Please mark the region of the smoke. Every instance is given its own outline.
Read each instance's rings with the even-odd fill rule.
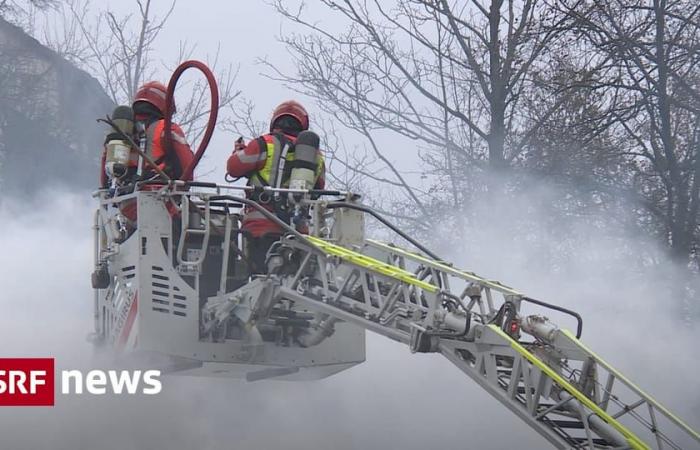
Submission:
[[[572,309],[580,313],[584,320],[582,341],[697,430],[700,425],[700,389],[697,339],[700,304],[697,275],[690,275],[671,261],[665,249],[638,228],[638,221],[624,214],[631,208],[589,209],[582,213],[574,210],[562,215],[562,200],[568,195],[562,189],[540,180],[531,180],[528,187],[519,193],[500,194],[475,202],[465,221],[457,248],[442,249],[459,266],[514,287],[532,297]],[[524,303],[522,314],[544,314],[561,326],[574,330],[575,322],[569,316]],[[698,444],[680,436],[672,436],[679,439],[682,448],[696,448]]]
[[[163,392],[158,396],[58,395],[55,408],[0,408],[0,433],[3,449],[209,449],[332,448],[336,449],[427,448],[463,449],[548,448],[545,441],[438,355],[411,355],[405,346],[368,333],[367,362],[325,380],[308,382],[265,381],[250,383],[234,379],[210,379],[176,376],[165,376]],[[544,226],[526,242],[512,241],[512,225],[524,221],[524,213],[513,204],[485,205],[481,220],[467,227],[460,241],[464,245],[449,252],[460,265],[517,287],[531,295],[577,309],[585,318],[584,340],[696,427],[700,422],[698,383],[693,374],[699,369],[691,329],[682,327],[668,304],[672,300],[652,290],[664,280],[651,279],[640,283],[650,274],[628,266],[614,249],[646,247],[633,237],[603,235],[572,222],[570,233],[578,235],[576,252],[554,272],[542,270],[549,266],[538,260],[556,252],[557,241],[546,244],[548,233]],[[84,338],[92,328],[92,292],[88,283],[92,265],[92,203],[86,193],[51,192],[39,196],[32,204],[5,199],[1,205],[0,264],[0,354],[4,356],[55,356],[59,370],[103,365]],[[536,217],[543,211],[534,211],[526,217]]]

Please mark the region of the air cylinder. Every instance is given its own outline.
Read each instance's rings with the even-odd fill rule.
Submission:
[[[309,131],[303,131],[298,136],[295,145],[295,156],[290,177],[289,188],[294,189],[309,190],[313,188],[316,180],[316,171],[318,163],[318,158],[320,142],[320,138],[316,133]]]
[[[111,130],[107,135],[106,140],[105,171],[108,177],[113,178],[121,178],[127,173],[132,150],[128,141],[119,133],[115,130]],[[133,135],[134,129],[134,116],[132,108],[124,105],[116,107],[112,115],[112,120],[121,132],[129,136]]]

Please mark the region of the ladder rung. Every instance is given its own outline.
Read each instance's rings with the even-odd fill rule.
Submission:
[[[611,444],[607,441],[603,439],[597,438],[593,438],[592,441],[594,445],[601,446],[611,446]],[[588,442],[588,439],[584,437],[570,437],[572,438],[568,438],[573,441],[577,444],[583,444]]]
[[[526,388],[522,386],[518,386],[517,391],[518,394],[525,394],[526,392]],[[530,392],[534,394],[534,391],[531,387]]]
[[[584,425],[583,422],[576,420],[552,420],[550,421],[558,426],[558,427],[566,429],[584,429]]]

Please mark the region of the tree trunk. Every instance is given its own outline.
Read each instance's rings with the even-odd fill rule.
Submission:
[[[502,68],[502,57],[500,51],[500,41],[499,30],[501,19],[501,8],[504,0],[493,0],[490,5],[489,18],[489,75],[491,91],[489,96],[490,110],[490,126],[488,138],[489,154],[489,167],[496,173],[502,171],[505,167],[504,147],[505,141],[505,116],[506,82]]]

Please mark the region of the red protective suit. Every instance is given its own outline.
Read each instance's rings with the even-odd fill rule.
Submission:
[[[152,123],[146,130],[146,144],[145,153],[151,157],[165,173],[173,179],[179,179],[190,162],[194,159],[194,155],[187,141],[181,128],[177,124],[172,124],[172,148],[169,154],[165,151],[165,136],[164,127],[165,121],[161,119]],[[123,201],[119,206],[121,213],[128,219],[135,223],[137,219],[137,211],[135,199]],[[103,149],[101,165],[100,184],[102,188],[108,187],[108,180],[105,171],[105,153]],[[142,169],[147,178],[151,177],[156,171],[144,160]],[[135,177],[138,158],[133,158],[130,162],[130,176]],[[171,215],[176,212],[168,205]],[[191,177],[184,181],[192,181]]]
[[[166,157],[164,127],[165,121],[161,119],[153,123],[148,127],[146,132],[147,136],[146,148],[142,149],[157,163],[159,168],[165,171],[167,175],[174,179],[179,179],[186,168],[194,158],[194,154],[186,140],[184,133],[180,127],[176,124],[172,124],[172,154]],[[101,160],[100,185],[103,189],[109,184],[105,170],[105,163],[106,149],[103,149]],[[138,157],[134,151],[135,157],[130,159],[129,167],[133,177],[136,172]],[[154,170],[149,164],[144,161],[142,165],[142,170],[154,172]],[[193,177],[189,177],[186,181],[191,181]]]
[[[181,179],[185,169],[194,160],[194,155],[181,128],[176,124],[172,124],[172,129],[171,133],[172,151],[172,155],[166,155],[165,144],[165,132],[164,130],[165,120],[161,119],[148,126],[147,133],[148,138],[146,152],[155,162],[159,163],[158,167],[166,172],[167,175],[174,179]],[[183,181],[193,181],[191,176]]]

